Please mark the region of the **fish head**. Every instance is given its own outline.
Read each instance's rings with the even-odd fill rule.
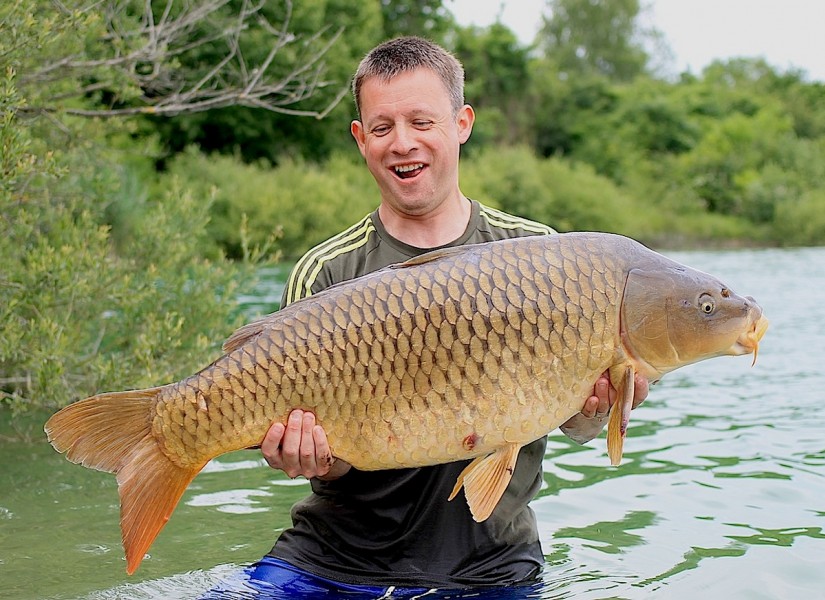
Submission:
[[[769,324],[758,303],[751,296],[740,296],[713,276],[668,260],[665,265],[630,270],[626,279],[621,309],[621,336],[625,352],[637,363],[639,370],[651,380],[682,366],[717,356],[753,354],[755,363],[759,343]]]

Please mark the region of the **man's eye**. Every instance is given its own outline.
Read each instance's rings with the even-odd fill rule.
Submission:
[[[432,121],[424,120],[417,120],[413,122],[413,124],[416,128],[424,129],[428,128],[432,125]]]
[[[376,127],[371,130],[374,135],[381,136],[385,135],[390,131],[390,127],[386,125],[382,125]]]

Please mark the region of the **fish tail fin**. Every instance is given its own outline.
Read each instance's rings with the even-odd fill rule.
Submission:
[[[132,574],[140,564],[146,552],[169,518],[187,486],[204,465],[186,466],[175,465],[162,450],[152,431],[151,410],[161,387],[142,390],[100,394],[65,407],[50,418],[44,428],[49,440],[57,451],[64,452],[70,461],[95,469],[116,474],[120,499],[122,541],[127,561],[127,573]]]
[[[611,368],[611,381],[617,381],[617,399],[612,408],[608,425],[607,444],[611,465],[615,466],[620,464],[623,452],[623,445],[634,399],[635,371],[633,365],[627,365],[623,373],[618,374]]]

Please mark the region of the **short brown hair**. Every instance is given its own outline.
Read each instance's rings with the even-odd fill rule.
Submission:
[[[418,36],[405,36],[392,39],[382,43],[369,52],[360,63],[352,81],[352,91],[359,118],[361,114],[360,103],[360,92],[364,82],[371,77],[379,77],[384,81],[388,81],[399,74],[412,71],[418,68],[428,68],[440,77],[450,97],[452,107],[456,114],[464,104],[464,70],[457,58],[439,45]]]

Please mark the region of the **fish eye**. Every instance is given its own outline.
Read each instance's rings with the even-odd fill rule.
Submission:
[[[703,294],[699,299],[699,307],[702,313],[707,314],[712,314],[715,309],[715,304],[714,300],[711,296],[707,294]]]

